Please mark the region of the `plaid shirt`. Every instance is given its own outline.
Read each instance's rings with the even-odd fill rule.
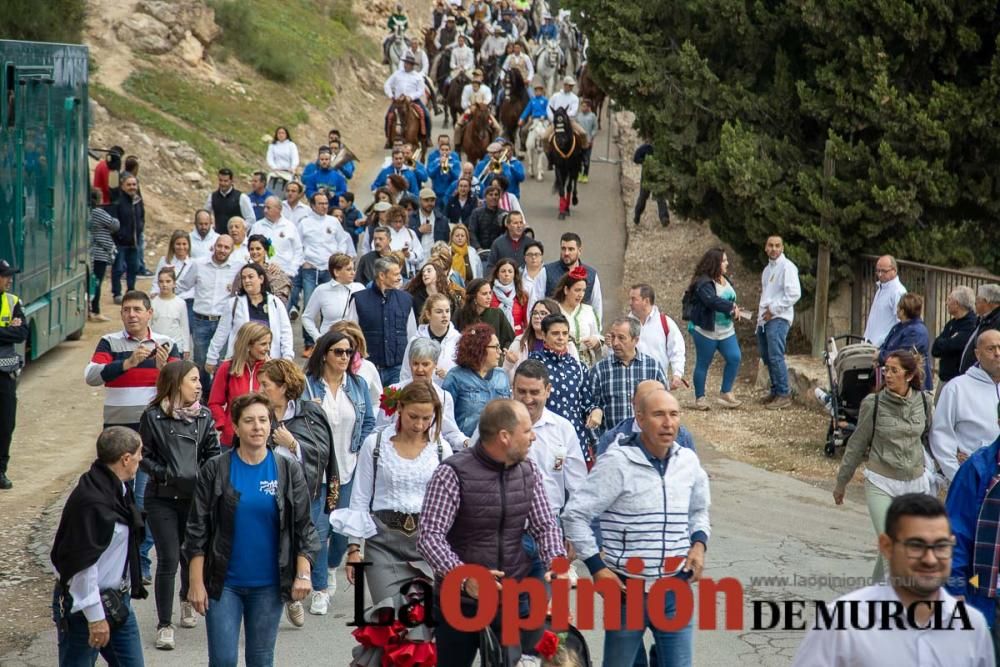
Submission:
[[[625,365],[614,355],[604,358],[591,369],[589,377],[590,395],[594,403],[603,410],[604,416],[598,431],[602,433],[618,424],[623,420],[633,416],[632,398],[639,383],[646,380],[657,380],[668,386],[664,374],[657,361],[652,357],[637,351],[635,357],[629,365]]]
[[[456,471],[450,465],[440,465],[435,470],[426,488],[420,516],[420,527],[417,547],[437,576],[442,577],[455,568],[463,564],[448,542],[447,536],[451,529],[461,505],[460,485]],[[561,531],[547,499],[543,481],[543,474],[531,459],[526,459],[522,464],[534,468],[534,484],[531,503],[528,514],[527,532],[534,538],[538,546],[540,560],[547,565],[556,557],[566,555]],[[476,511],[476,507],[464,507],[464,511]]]

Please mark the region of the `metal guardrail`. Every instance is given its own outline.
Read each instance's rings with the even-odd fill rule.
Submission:
[[[960,286],[969,286],[975,291],[980,285],[988,283],[1000,283],[1000,277],[986,272],[969,272],[897,259],[899,279],[909,292],[919,294],[924,298],[923,318],[932,340],[938,335],[949,318],[945,301],[952,290]],[[862,255],[855,266],[851,305],[851,330],[856,333],[863,332],[876,288],[875,265],[879,257],[872,255]]]

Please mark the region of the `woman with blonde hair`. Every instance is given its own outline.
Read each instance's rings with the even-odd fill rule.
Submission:
[[[420,318],[420,323],[415,334],[408,342],[404,352],[400,378],[400,383],[406,383],[412,380],[412,372],[410,366],[410,350],[415,340],[423,338],[434,340],[440,345],[441,349],[433,380],[439,387],[447,373],[455,364],[455,355],[460,337],[460,333],[452,323],[451,319],[452,309],[452,301],[450,297],[439,293],[429,297],[425,303]]]
[[[368,386],[372,405],[378,407],[383,389],[380,374],[374,364],[367,359],[367,344],[363,332],[358,324],[349,320],[341,320],[333,325],[329,330],[345,334],[351,338],[355,352],[351,364],[351,370],[365,381]]]
[[[215,374],[208,402],[208,406],[215,421],[215,427],[220,433],[220,442],[227,448],[232,446],[233,434],[233,425],[230,413],[230,408],[234,399],[242,395],[260,390],[259,371],[262,364],[270,358],[272,332],[268,327],[258,322],[248,322],[239,329],[234,342],[232,358],[222,362]]]
[[[452,229],[449,240],[452,262],[449,277],[452,282],[464,289],[467,283],[475,278],[483,278],[483,267],[477,251],[470,244],[470,234],[468,228],[463,224],[458,224]]]
[[[161,269],[170,267],[174,269],[175,283],[190,270],[193,260],[190,255],[191,242],[189,233],[184,230],[174,230],[170,237],[165,255],[158,260],[153,276],[158,276]],[[188,305],[189,322],[193,320],[194,286],[183,292],[177,292],[176,296],[183,298]],[[154,280],[148,296],[155,297],[159,292],[159,288],[156,280]]]

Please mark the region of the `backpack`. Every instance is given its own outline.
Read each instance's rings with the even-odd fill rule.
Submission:
[[[682,317],[684,321],[690,321],[693,319],[696,299],[695,296],[695,286],[691,284],[685,291],[682,297]]]
[[[669,324],[667,319],[665,315],[660,311],[660,319],[661,325],[665,338],[669,339]]]

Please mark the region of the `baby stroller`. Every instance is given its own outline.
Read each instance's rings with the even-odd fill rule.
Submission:
[[[876,357],[878,348],[867,342],[863,337],[851,334],[830,337],[825,345],[824,358],[827,368],[830,387],[829,391],[831,420],[828,429],[824,452],[829,457],[833,457],[838,449],[845,446],[847,441],[856,428],[861,402],[874,388],[876,381]],[[846,344],[838,349],[838,340]]]
[[[477,664],[483,667],[516,667],[521,664],[526,664],[521,662],[513,662],[512,654],[504,649],[492,629],[488,625],[480,634],[480,660]],[[583,667],[593,667],[588,645],[581,632],[571,624],[565,636],[565,646],[572,652]],[[525,657],[525,661],[531,659]]]

